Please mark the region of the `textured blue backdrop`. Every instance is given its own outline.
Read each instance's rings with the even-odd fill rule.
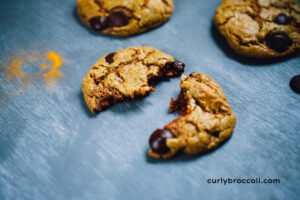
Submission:
[[[215,9],[219,4],[220,0],[175,0],[176,8],[170,21],[161,27],[141,35],[128,38],[118,38],[94,34],[82,25],[77,18],[75,10],[75,0],[51,0],[47,1],[35,0],[0,0],[0,63],[2,68],[9,57],[18,54],[35,51],[43,53],[53,50],[61,54],[65,64],[62,68],[64,76],[56,87],[47,90],[42,80],[36,80],[20,91],[16,82],[2,82],[0,86],[0,199],[138,199],[297,199],[300,195],[300,160],[299,156],[300,132],[300,96],[291,91],[288,84],[291,77],[300,73],[300,56],[284,59],[266,61],[244,58],[234,53],[213,27],[212,20]],[[105,54],[128,46],[149,45],[171,54],[186,63],[186,74],[196,71],[207,74],[220,83],[233,109],[237,115],[237,124],[232,138],[218,149],[206,155],[196,156],[181,155],[169,161],[157,161],[146,156],[149,135],[157,128],[162,126],[175,118],[179,114],[168,114],[169,97],[176,97],[179,91],[179,77],[156,85],[157,92],[142,100],[121,103],[98,115],[90,114],[81,96],[81,80],[96,61]],[[281,184],[239,184],[225,185],[207,184],[207,178],[280,178]],[[1,73],[0,78],[4,81],[5,75]]]

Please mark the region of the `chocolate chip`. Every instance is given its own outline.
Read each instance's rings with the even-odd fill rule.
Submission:
[[[180,61],[175,59],[175,61],[170,63],[167,63],[166,66],[165,65],[167,71],[170,71],[177,75],[178,74],[182,73],[183,72],[184,72],[185,65],[184,63]]]
[[[266,41],[266,43],[268,47],[269,48],[281,53],[282,52],[286,51],[292,44],[293,42],[287,35],[280,33],[275,33],[277,34],[272,34],[267,36]]]
[[[293,77],[290,81],[290,88],[296,93],[300,94],[300,75],[297,75]]]
[[[99,16],[97,17],[91,18],[89,21],[90,24],[93,30],[98,31],[102,31],[107,28],[108,28],[108,24],[109,25],[107,20],[104,18]]]
[[[153,152],[160,154],[165,154],[169,152],[171,150],[167,147],[166,143],[166,139],[168,138],[172,138],[176,136],[169,130],[167,129],[158,129],[154,132],[153,132],[150,138],[149,143],[151,148]]]
[[[279,24],[286,25],[290,23],[291,23],[291,21],[292,19],[284,14],[282,13],[278,15],[274,20],[275,23]]]
[[[124,13],[120,11],[116,12],[114,12],[110,14],[108,18],[108,22],[110,27],[119,27],[126,26],[129,22],[129,17]]]
[[[220,131],[216,131],[209,133],[210,134],[216,137],[219,137]]]
[[[105,58],[106,62],[110,64],[114,62],[114,58],[113,60],[115,53],[115,52],[108,54]]]
[[[181,73],[184,72],[185,64],[182,62],[178,60],[175,60],[174,65],[174,69],[175,67],[176,71]]]

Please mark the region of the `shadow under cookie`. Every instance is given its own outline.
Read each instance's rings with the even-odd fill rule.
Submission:
[[[80,99],[80,103],[84,111],[87,115],[89,118],[94,118],[97,116],[93,113],[92,113],[86,104],[84,98],[84,96],[81,90],[78,92],[78,98]]]

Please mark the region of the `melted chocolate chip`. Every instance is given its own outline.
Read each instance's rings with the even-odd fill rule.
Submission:
[[[89,21],[90,24],[93,30],[98,31],[102,31],[107,28],[108,28],[109,25],[107,20],[104,18],[99,16],[97,17],[91,18]]]
[[[281,53],[282,52],[286,51],[292,44],[293,42],[287,35],[280,33],[275,33],[277,34],[268,35],[266,39],[266,43],[268,47],[269,48]]]
[[[161,79],[162,78],[155,77],[153,78],[148,79],[148,84],[151,86],[153,86],[157,84]]]
[[[208,133],[216,137],[219,137],[220,131],[216,131]]]
[[[169,152],[171,150],[167,147],[166,143],[166,139],[168,138],[172,138],[176,136],[169,130],[167,129],[158,129],[154,132],[153,132],[150,138],[149,143],[151,148],[153,152],[160,154],[165,154]]]
[[[129,17],[124,13],[120,11],[118,12],[114,12],[110,14],[108,18],[108,22],[110,27],[119,27],[126,26],[129,22]]]
[[[290,81],[290,88],[296,93],[300,94],[300,75],[297,75],[293,77]]]
[[[108,54],[105,58],[106,62],[110,64],[114,62],[114,58],[113,60],[115,53],[115,52]]]
[[[185,65],[184,63],[180,61],[175,59],[175,61],[171,63],[167,63],[166,66],[166,70],[169,71],[174,72],[174,74],[182,74],[180,73],[184,72]]]
[[[282,13],[283,14],[279,14],[274,20],[275,23],[283,25],[287,25],[287,24],[291,23],[291,21],[292,19],[284,14]]]
[[[174,68],[175,68],[177,72],[181,73],[184,72],[185,64],[182,62],[178,60],[175,60],[174,64]]]

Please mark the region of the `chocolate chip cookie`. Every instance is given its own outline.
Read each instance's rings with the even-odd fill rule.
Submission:
[[[87,74],[83,80],[82,91],[83,92],[85,101],[92,112],[97,113],[107,108],[112,105],[124,100],[137,98],[145,96],[154,91],[153,85],[163,79],[180,75],[184,70],[185,64],[175,59],[170,55],[151,47],[131,47],[113,53],[107,54],[98,61]]]
[[[160,158],[167,159],[172,157],[181,149],[188,154],[197,154],[211,150],[216,148],[231,136],[235,126],[236,120],[236,116],[232,111],[224,94],[221,88],[213,79],[206,75],[195,72],[188,76],[182,75],[181,80],[181,90],[177,101],[170,100],[170,112],[181,110],[181,116],[168,124],[162,129],[157,129],[151,136],[149,141],[151,149],[148,151],[148,155],[155,158]]]
[[[105,34],[120,36],[126,36],[133,35],[141,33],[158,26],[162,24],[169,19],[172,13],[174,6],[173,0],[77,0],[77,9],[79,16],[84,23],[89,27],[95,31]]]
[[[215,25],[219,31],[226,39],[229,45],[239,54],[250,57],[265,58],[269,58],[280,57],[292,54],[300,50],[300,4],[293,0],[223,0],[222,4],[217,8],[214,20]]]

